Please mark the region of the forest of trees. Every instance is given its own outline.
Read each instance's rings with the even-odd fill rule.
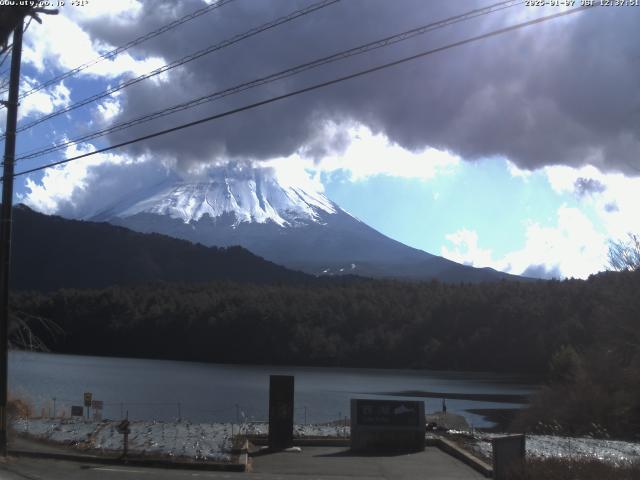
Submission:
[[[64,333],[53,336],[36,321],[34,329],[55,352],[190,360],[213,362],[476,370],[547,375],[549,384],[534,401],[529,413],[518,420],[523,427],[544,430],[559,428],[584,433],[604,428],[624,436],[640,430],[640,389],[637,380],[640,369],[640,272],[608,272],[580,280],[447,285],[435,281],[424,283],[347,279],[328,281],[323,284],[277,285],[222,282],[206,284],[155,284],[94,290],[61,290],[51,293],[19,293],[12,300],[14,314],[20,317],[39,317],[58,324]]]

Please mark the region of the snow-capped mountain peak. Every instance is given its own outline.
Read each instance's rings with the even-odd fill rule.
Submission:
[[[197,222],[206,215],[214,220],[225,215],[232,215],[234,227],[242,223],[263,223],[272,222],[281,227],[294,226],[301,223],[320,222],[322,213],[335,214],[338,208],[320,192],[309,191],[293,186],[286,186],[279,183],[276,176],[268,169],[236,170],[221,169],[209,174],[207,178],[193,181],[166,182],[152,190],[141,200],[122,202],[107,213],[109,217],[125,218],[144,213],[168,216],[186,223]]]
[[[144,233],[160,233],[208,246],[226,247],[239,245],[264,258],[278,264],[317,275],[339,275],[350,274],[379,277],[392,277],[422,279],[439,279],[445,281],[480,281],[507,277],[503,273],[464,266],[407,246],[382,234],[344,211],[319,192],[308,186],[313,182],[296,183],[296,177],[278,179],[277,171],[270,168],[232,168],[228,167],[208,172],[207,176],[190,181],[170,177],[155,187],[136,190],[113,206],[92,217],[92,220],[105,221]]]

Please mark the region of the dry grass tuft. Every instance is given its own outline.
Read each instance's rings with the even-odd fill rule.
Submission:
[[[7,405],[7,415],[10,420],[21,418],[27,418],[32,417],[34,412],[34,408],[32,402],[28,399],[9,394]]]

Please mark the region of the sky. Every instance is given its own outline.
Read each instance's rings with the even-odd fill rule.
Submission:
[[[125,195],[175,173],[188,179],[229,163],[268,169],[324,194],[348,212],[387,235],[406,244],[466,264],[543,278],[584,278],[607,268],[608,242],[640,231],[640,94],[640,6],[594,8],[438,52],[384,70],[184,130],[16,178],[15,200],[42,212],[84,219]],[[342,0],[244,38],[242,34],[318,2],[311,0],[224,0],[219,7],[20,100],[19,123],[17,157],[176,105],[382,38],[488,6],[496,1]],[[42,25],[32,21],[25,33],[21,88],[23,92],[209,4],[201,0],[89,0],[82,6],[63,5],[57,16],[44,16]],[[568,7],[529,7],[514,1],[513,6],[437,28],[403,41],[77,144],[43,156],[17,161],[18,172],[292,91],[540,17],[560,13]],[[221,48],[31,127],[31,122],[226,40]],[[9,58],[0,68],[6,79]]]

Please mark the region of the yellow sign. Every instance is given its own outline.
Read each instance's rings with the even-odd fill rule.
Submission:
[[[84,395],[84,406],[87,407],[91,407],[92,399],[92,393],[90,392],[85,392]]]

